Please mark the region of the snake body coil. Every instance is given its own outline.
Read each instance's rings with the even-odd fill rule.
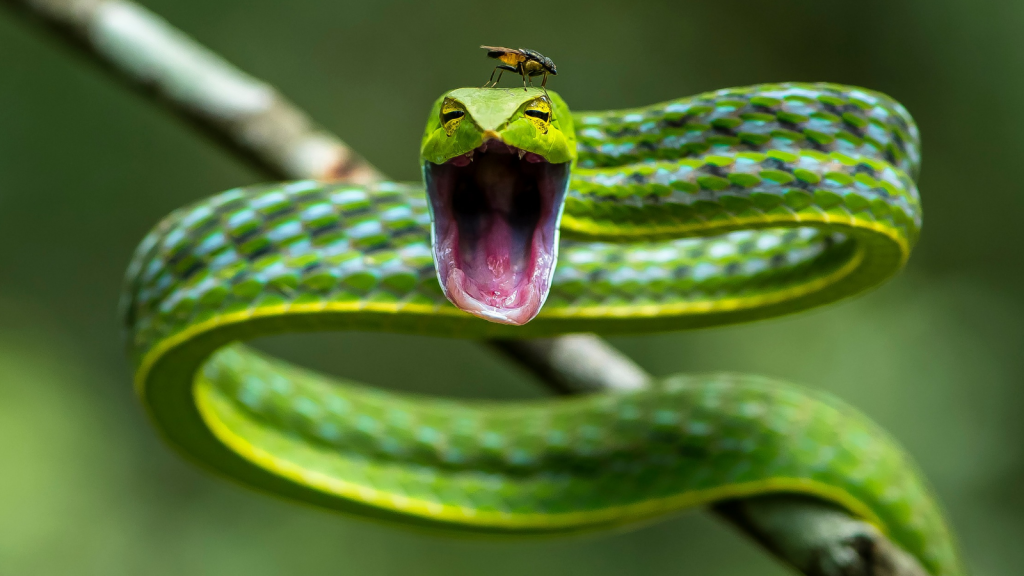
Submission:
[[[771,317],[834,301],[878,284],[902,268],[919,233],[922,213],[914,181],[919,162],[917,127],[900,104],[874,91],[827,84],[780,84],[723,90],[640,109],[571,114],[553,94],[552,113],[575,156],[561,217],[559,255],[545,303],[536,318],[521,327],[484,321],[460,310],[446,300],[432,257],[430,208],[422,187],[391,183],[361,186],[303,181],[231,190],[169,215],[141,244],[128,271],[124,305],[139,395],[167,440],[194,460],[254,487],[337,510],[408,524],[476,532],[523,533],[567,532],[626,524],[716,500],[780,491],[813,495],[836,503],[876,525],[936,576],[963,575],[949,530],[927,487],[901,449],[879,427],[836,399],[763,378],[731,375],[673,376],[635,392],[502,404],[411,397],[342,382],[268,358],[236,342],[272,333],[318,330],[381,330],[463,337],[528,337],[570,332],[623,333],[701,327]],[[440,123],[459,116],[442,110]]]

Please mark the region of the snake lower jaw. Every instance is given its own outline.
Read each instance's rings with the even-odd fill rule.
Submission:
[[[523,325],[536,316],[540,309],[549,286],[549,282],[541,286],[530,283],[514,292],[506,298],[507,304],[499,302],[492,305],[496,298],[477,297],[471,296],[464,271],[455,268],[449,274],[443,286],[446,297],[460,309],[480,318],[497,323],[513,325]]]
[[[493,322],[516,325],[525,324],[538,314],[548,293],[557,259],[558,227],[569,176],[569,165],[550,163],[534,154],[493,141],[469,154],[442,164],[425,163],[424,172],[431,209],[433,254],[439,282],[448,300],[463,311]]]

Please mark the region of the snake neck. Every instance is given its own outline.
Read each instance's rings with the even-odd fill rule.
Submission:
[[[811,226],[799,236],[811,235],[822,259],[853,258],[848,242],[857,232],[843,227],[850,214],[891,221],[900,266],[919,236],[920,204],[914,180],[920,164],[917,129],[904,108],[886,96],[871,91],[826,84],[782,84],[724,90],[637,109],[573,114],[555,92],[490,89],[458,89],[439,98],[430,116],[420,153],[432,222],[432,247],[438,283],[448,300],[461,310],[493,322],[522,326],[537,316],[550,296],[559,257],[559,234],[580,240],[648,241],[732,233],[739,230],[766,229],[752,240],[761,247],[773,242],[772,224],[798,219]],[[777,257],[763,266],[747,258],[749,277],[782,264]]]

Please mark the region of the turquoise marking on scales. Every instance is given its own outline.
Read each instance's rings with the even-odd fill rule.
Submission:
[[[124,302],[139,395],[167,440],[202,464],[254,487],[351,514],[403,524],[474,533],[561,533],[623,525],[718,500],[782,491],[807,494],[833,502],[877,525],[935,576],[961,576],[965,573],[940,509],[910,459],[887,434],[858,412],[829,396],[758,377],[730,375],[670,376],[641,391],[504,404],[431,399],[386,392],[312,373],[260,355],[237,341],[269,334],[301,330],[382,330],[461,337],[523,337],[581,331],[613,333],[673,330],[762,319],[826,304],[871,288],[900,270],[919,234],[922,215],[914,179],[919,163],[917,131],[903,107],[877,92],[828,84],[786,84],[724,90],[645,108],[571,115],[551,91],[558,127],[516,105],[518,149],[547,156],[526,133],[555,133],[548,142],[579,137],[561,224],[562,241],[548,299],[537,317],[521,327],[497,324],[467,315],[446,300],[436,277],[428,200],[420,186],[390,183],[362,186],[303,182],[257,186],[227,192],[171,214],[142,242],[128,272]],[[441,99],[425,132],[439,158],[455,158],[476,146],[473,124],[464,119],[449,137],[438,116]]]
[[[825,152],[836,152],[866,160],[881,158],[904,172],[916,175],[920,165],[919,133],[910,115],[902,105],[877,92],[831,84],[789,83],[725,89],[642,108],[577,114],[580,153],[588,158],[580,164],[585,167],[621,165],[648,158],[674,159],[707,153],[716,149],[779,150],[798,154],[809,147]]]

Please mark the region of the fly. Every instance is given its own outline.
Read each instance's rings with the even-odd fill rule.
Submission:
[[[536,51],[522,48],[516,49],[488,46],[480,46],[488,51],[487,56],[503,62],[493,70],[489,80],[483,87],[497,86],[504,71],[516,72],[522,76],[525,91],[528,79],[532,87],[532,77],[543,75],[541,87],[546,90],[546,83],[548,74],[557,75],[556,67],[553,61]],[[494,81],[494,72],[499,72],[498,79]]]

